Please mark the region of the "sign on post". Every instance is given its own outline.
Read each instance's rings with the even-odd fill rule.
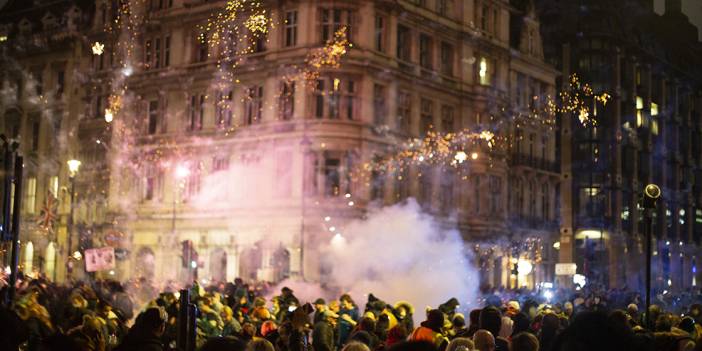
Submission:
[[[115,255],[113,247],[104,247],[102,248],[89,249],[85,250],[85,263],[87,272],[94,272],[96,271],[114,269],[115,267]]]
[[[574,263],[557,263],[555,266],[555,273],[556,275],[565,276],[571,276],[576,274],[577,270],[577,265]]]

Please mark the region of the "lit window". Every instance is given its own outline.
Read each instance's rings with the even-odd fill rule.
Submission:
[[[27,180],[27,184],[25,202],[25,209],[28,214],[34,214],[36,205],[36,177],[29,177]]]
[[[639,110],[643,109],[643,98],[639,96],[637,96],[636,99],[636,109]]]
[[[657,116],[659,113],[658,104],[652,102],[651,105],[651,111],[650,109],[651,116]]]
[[[651,123],[651,130],[652,134],[657,135],[659,134],[658,121],[654,120],[652,120]]]
[[[489,85],[490,83],[489,69],[488,62],[487,58],[483,57],[480,59],[479,70],[480,84],[485,85]]]
[[[643,115],[642,111],[638,110],[636,114],[636,121],[637,127],[641,127],[642,126],[644,121],[643,119]]]
[[[54,197],[58,198],[59,182],[58,176],[51,176],[49,180],[49,190],[52,194]]]

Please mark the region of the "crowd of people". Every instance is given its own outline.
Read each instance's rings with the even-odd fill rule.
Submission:
[[[492,291],[482,298],[482,307],[463,312],[458,299],[452,298],[437,306],[417,309],[406,301],[385,301],[370,293],[365,301],[356,301],[348,293],[331,300],[300,301],[287,286],[270,295],[266,284],[246,284],[238,278],[235,282],[204,287],[194,284],[189,290],[190,302],[197,306],[196,343],[197,350],[274,351],[506,351],[615,350],[702,350],[702,304],[691,303],[683,313],[656,303],[646,312],[638,295],[614,291],[600,293],[562,290],[547,295],[530,291]],[[134,350],[155,351],[176,349],[180,294],[172,291],[157,293],[145,281],[133,282],[125,291],[125,285],[112,281],[58,285],[41,278],[21,280],[17,293],[10,306],[0,306],[0,350],[86,350],[107,351]]]

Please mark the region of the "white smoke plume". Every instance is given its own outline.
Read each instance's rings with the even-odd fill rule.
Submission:
[[[352,222],[344,229],[343,238],[338,236],[333,239],[329,249],[331,253],[327,261],[330,266],[333,281],[343,289],[347,290],[361,303],[367,299],[359,297],[371,293],[388,303],[404,300],[409,301],[420,311],[427,306],[435,308],[452,297],[456,297],[464,308],[475,304],[479,284],[478,275],[473,265],[469,251],[456,230],[446,230],[440,227],[433,217],[422,212],[420,207],[414,199],[410,199],[404,204],[399,204],[370,213],[367,219]]]

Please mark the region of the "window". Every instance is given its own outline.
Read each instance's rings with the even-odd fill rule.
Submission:
[[[144,187],[143,200],[148,201],[150,201],[154,199],[156,183],[155,175],[150,174],[145,177],[144,183]]]
[[[398,25],[397,30],[397,58],[404,61],[411,61],[411,33],[410,29],[402,25]]]
[[[446,105],[442,105],[441,110],[441,124],[443,133],[452,133],[455,131],[454,108],[451,106]]]
[[[57,97],[61,97],[64,91],[65,87],[65,71],[61,70],[57,72],[57,89],[56,91]],[[18,91],[22,91],[19,88],[22,86],[18,84],[18,90]]]
[[[502,185],[502,179],[498,176],[491,175],[489,178],[489,189],[490,193],[489,206],[491,214],[496,214],[501,212],[501,207]]]
[[[420,136],[425,137],[429,131],[433,129],[433,101],[426,99],[421,99],[421,108],[420,113],[421,111],[420,120],[421,123],[420,128]]]
[[[542,186],[541,194],[542,196],[541,205],[542,203],[542,218],[547,221],[550,220],[550,197],[548,184],[544,183]]]
[[[484,32],[489,30],[488,26],[489,18],[489,8],[485,5],[483,5],[481,9],[481,19],[480,17],[481,28]]]
[[[31,145],[32,151],[37,151],[39,150],[40,140],[40,122],[37,120],[32,122],[32,136]]]
[[[474,213],[478,216],[481,212],[481,196],[480,196],[483,189],[481,189],[481,176],[477,175],[473,177],[473,189],[474,195],[473,194]]]
[[[384,196],[385,174],[379,171],[374,169],[371,174],[371,187],[370,192],[371,200],[378,200],[378,199],[382,200]]]
[[[375,49],[380,52],[384,52],[386,47],[386,21],[387,23],[386,17],[382,16],[375,16]]]
[[[436,0],[436,5],[437,9],[436,9],[439,14],[443,16],[447,16],[450,12],[451,0]]]
[[[245,102],[244,106],[245,116],[245,121],[247,125],[256,124],[261,122],[263,107],[263,85],[253,85],[248,88]]]
[[[150,12],[151,11],[157,11],[167,9],[172,7],[173,5],[173,0],[149,0],[149,4],[148,4]]]
[[[491,83],[490,62],[487,58],[483,57],[481,57],[479,63],[479,76],[480,84],[483,85],[490,85]]]
[[[425,166],[420,170],[419,185],[419,201],[422,207],[426,209],[430,209],[431,207],[432,197],[433,191],[432,187],[433,183],[433,168]]]
[[[338,78],[326,79],[319,79],[314,92],[315,96],[315,114],[316,118],[321,118],[338,119],[342,118],[350,120],[354,119],[356,99],[356,89],[355,81],[351,79],[346,79],[342,80]]]
[[[219,91],[217,95],[216,106],[216,126],[221,129],[225,129],[232,126],[233,118],[233,90],[226,90],[224,91]]]
[[[170,52],[171,46],[170,39],[171,41],[170,34],[162,37],[157,37],[146,39],[144,45],[144,69],[157,69],[162,67],[166,67],[170,65]]]
[[[195,131],[202,130],[203,124],[204,115],[204,111],[205,95],[200,94],[198,95],[193,95],[190,97],[189,116],[188,131]]]
[[[284,27],[285,39],[284,44],[285,42],[285,47],[292,47],[297,45],[297,36],[298,16],[298,12],[295,10],[291,11],[287,11],[285,14],[285,22]]]
[[[200,191],[201,185],[201,166],[203,166],[199,163],[192,167],[188,176],[186,180],[185,188],[185,192],[184,194],[186,199],[190,199],[197,195]]]
[[[250,32],[249,36],[251,41],[250,45],[252,53],[260,53],[266,51],[267,34],[264,32],[260,32],[252,33]]]
[[[432,61],[433,42],[431,37],[425,34],[420,34],[419,48],[420,62],[420,66],[424,68],[431,69],[433,68]]]
[[[529,213],[529,217],[533,219],[534,218],[536,218],[536,206],[535,201],[528,201]],[[529,183],[529,196],[536,198],[535,196],[536,194],[536,187],[534,182],[533,181]]]
[[[452,170],[448,170],[440,179],[441,183],[441,212],[448,215],[454,207],[454,196],[455,174]]]
[[[195,62],[206,62],[208,59],[208,47],[209,45],[207,35],[205,32],[196,36],[194,40],[195,40],[195,51],[194,56]]]
[[[443,42],[441,44],[441,53],[440,51],[441,59],[441,73],[447,76],[453,76],[454,60],[454,50],[453,45]]]
[[[229,169],[229,157],[225,156],[217,156],[213,158],[212,168],[213,172],[223,171]]]
[[[32,74],[33,82],[34,82],[35,90],[36,95],[42,95],[43,93],[43,75],[42,70],[41,68],[37,68]]]
[[[93,118],[98,119],[104,118],[104,112],[106,105],[106,97],[104,96],[99,96],[99,95],[94,98],[94,108],[95,106]]]
[[[292,177],[291,175],[293,167],[292,162],[293,159],[291,150],[281,150],[276,152],[276,175],[275,194],[279,197],[290,197],[292,193]]]
[[[321,37],[321,41],[324,45],[328,41],[334,39],[334,34],[344,26],[347,28],[346,35],[348,40],[352,42],[352,27],[353,13],[351,10],[341,9],[320,9]]]
[[[160,116],[159,105],[159,100],[154,100],[149,102],[148,107],[148,119],[147,134],[152,135],[158,133],[158,129]]]
[[[27,214],[34,214],[36,206],[36,177],[28,177],[27,180],[25,196],[25,210]]]
[[[58,176],[51,176],[49,179],[48,188],[49,192],[56,198],[58,198],[59,184],[59,180]]]
[[[337,196],[340,194],[341,183],[340,168],[340,159],[336,158],[331,158],[327,157],[324,161],[323,175],[325,180],[324,189],[324,195],[328,197]]]
[[[526,79],[525,75],[521,73],[516,73],[516,93],[515,91],[516,98],[516,103],[518,107],[526,107],[526,100],[525,95],[527,92],[526,83]]]
[[[293,81],[289,82],[282,82],[282,90],[279,99],[280,119],[285,120],[292,120],[294,113],[295,84],[296,82]]]
[[[535,133],[534,135],[533,133],[529,135],[529,145],[528,143],[529,150],[529,159],[532,160],[534,159],[534,151],[535,137]]]
[[[396,199],[401,200],[407,198],[409,195],[410,178],[409,177],[409,166],[404,166],[399,169],[395,178],[396,190]]]
[[[397,124],[398,130],[404,133],[408,133],[410,129],[411,115],[411,96],[409,92],[405,91],[399,91],[397,97],[398,101],[397,102]]]
[[[374,84],[373,96],[374,110],[374,124],[378,126],[386,124],[386,117],[387,113],[386,106],[386,87],[382,85],[378,84]]]
[[[547,151],[548,145],[548,140],[546,137],[542,137],[541,142],[541,158],[543,161],[547,161],[548,159]]]

